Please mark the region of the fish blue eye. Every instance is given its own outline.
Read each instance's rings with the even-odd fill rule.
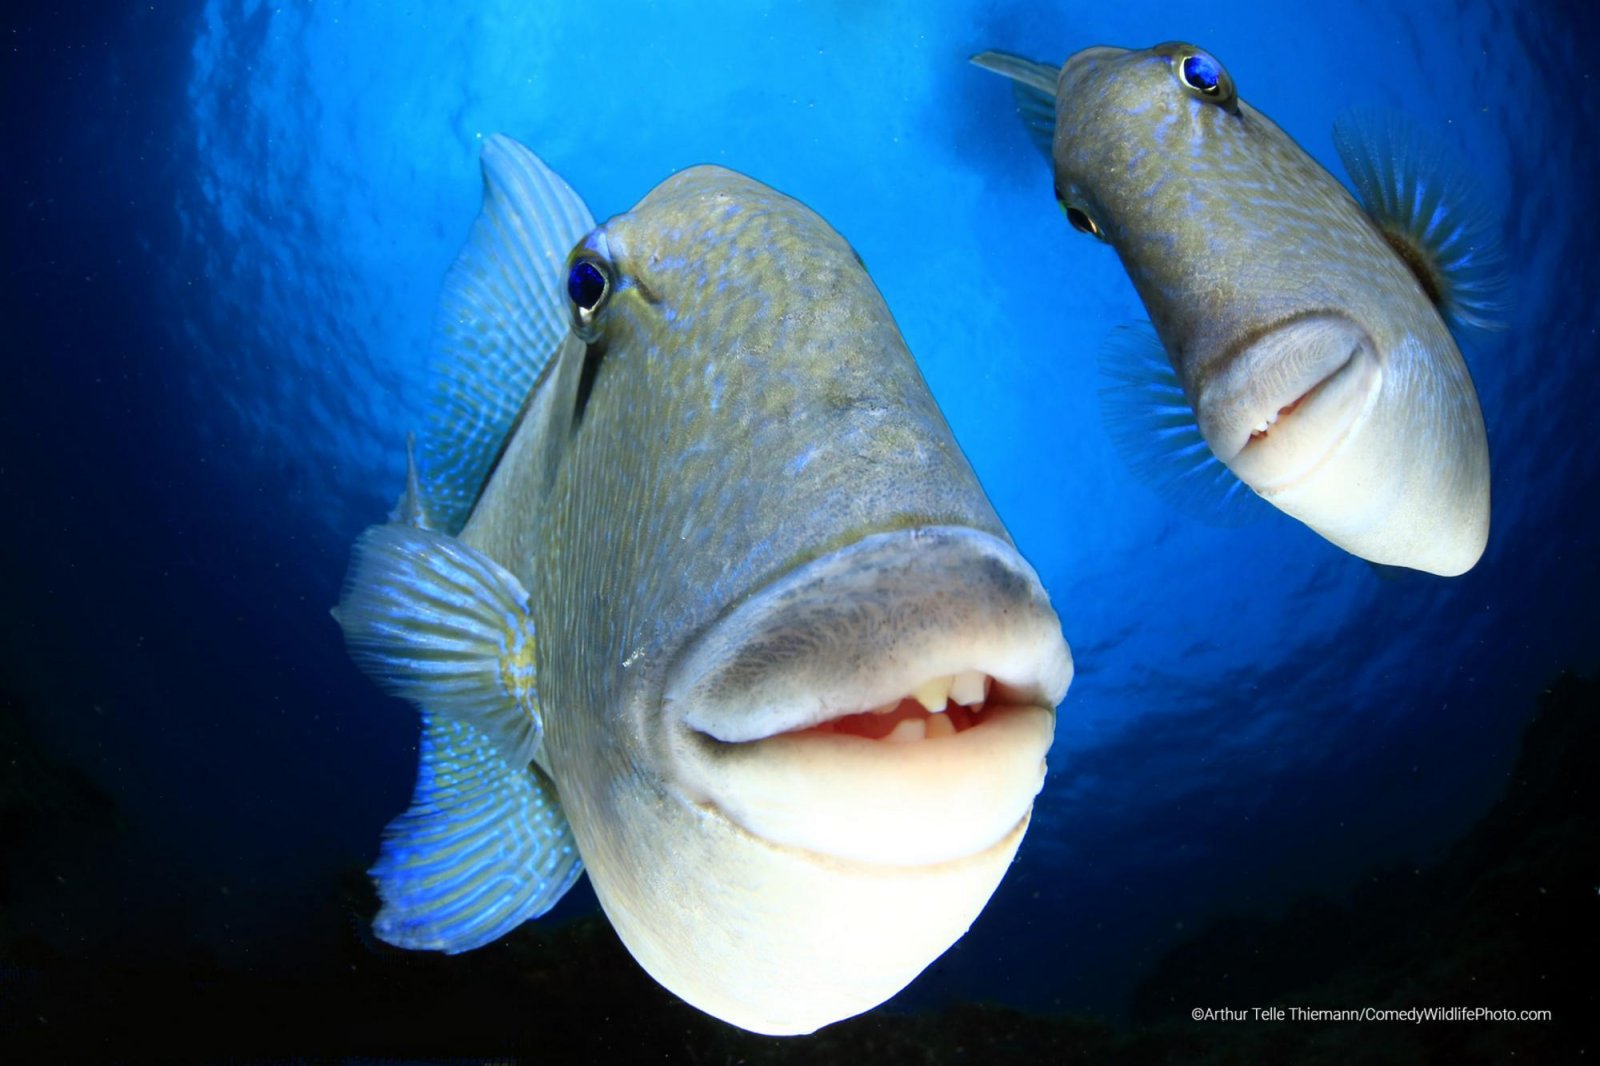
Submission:
[[[1207,55],[1195,54],[1183,59],[1180,68],[1182,78],[1186,85],[1204,94],[1213,95],[1218,92],[1221,79],[1221,70],[1217,62]]]
[[[586,260],[579,260],[571,267],[567,284],[568,293],[574,304],[582,311],[593,311],[604,297],[608,285],[606,276],[593,262]]]

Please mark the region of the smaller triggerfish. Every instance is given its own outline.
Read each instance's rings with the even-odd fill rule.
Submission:
[[[423,712],[413,806],[388,826],[374,874],[382,906],[372,930],[391,945],[457,953],[489,942],[549,909],[586,867],[601,905],[634,958],[668,989],[709,1014],[762,1034],[800,1034],[871,1008],[902,988],[968,928],[1006,871],[1028,823],[1073,662],[1044,588],[1011,542],[933,400],[882,299],[852,247],[806,206],[746,177],[709,165],[675,173],[629,211],[597,227],[578,195],[526,148],[497,135],[483,146],[484,208],[446,282],[442,304],[443,388],[393,519],[361,535],[337,616],[354,659]]]
[[[1011,79],[1024,122],[1053,165],[1056,197],[1072,226],[1114,246],[1152,321],[1154,332],[1120,329],[1106,348],[1102,367],[1115,384],[1101,391],[1107,419],[1125,454],[1173,498],[1212,482],[1213,456],[1256,494],[1342,548],[1369,561],[1455,576],[1473,567],[1486,546],[1490,511],[1489,456],[1477,394],[1447,324],[1492,327],[1504,272],[1491,219],[1460,165],[1394,116],[1369,113],[1339,119],[1335,141],[1361,202],[1267,117],[1240,99],[1232,79],[1215,57],[1188,43],[1170,43],[1140,51],[1100,46],[1074,53],[1060,69],[992,51],[972,61]]]

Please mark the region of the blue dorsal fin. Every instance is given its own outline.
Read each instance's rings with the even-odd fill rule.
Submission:
[[[1198,429],[1192,409],[1155,329],[1147,322],[1115,328],[1105,341],[1099,355],[1101,413],[1110,437],[1134,474],[1180,512],[1213,525],[1238,526],[1259,520],[1268,509],[1213,453]]]
[[[513,765],[481,732],[461,721],[425,714],[417,780],[411,807],[387,826],[378,860],[370,872],[383,904],[371,927],[380,940],[402,948],[456,953],[489,943],[548,910],[566,893],[583,869],[575,843],[552,782],[535,765]]]
[[[1030,139],[1048,160],[1052,160],[1056,119],[1055,98],[1059,68],[998,51],[986,51],[970,58],[974,65],[1009,78],[1019,114],[1025,126]]]
[[[527,148],[502,135],[487,139],[482,152],[484,201],[466,244],[446,276],[437,324],[437,397],[420,449],[422,508],[438,529],[453,534],[461,529],[527,397],[567,335],[570,320],[563,271],[569,251],[595,224],[579,196]]]
[[[468,724],[488,739],[511,765],[526,765],[538,752],[544,731],[535,675],[535,635],[526,611],[527,595],[516,578],[489,558],[449,536],[413,526],[393,523],[370,528],[357,539],[343,596],[334,611],[354,661],[391,693],[415,702],[432,714]]]
[[[1356,109],[1339,116],[1334,125],[1334,142],[1362,206],[1411,268],[1446,320],[1455,328],[1500,329],[1504,324],[1508,275],[1497,218],[1465,163],[1439,141],[1400,115],[1380,109]]]

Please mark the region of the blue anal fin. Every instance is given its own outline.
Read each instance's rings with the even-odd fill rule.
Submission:
[[[1198,428],[1192,408],[1160,340],[1150,323],[1115,328],[1103,345],[1099,356],[1101,413],[1109,435],[1136,478],[1147,485],[1178,511],[1211,525],[1240,526],[1262,518],[1269,508],[1214,455]]]
[[[986,51],[970,58],[974,65],[1009,78],[1018,111],[1031,141],[1047,160],[1052,160],[1056,119],[1055,98],[1059,68],[998,51]]]
[[[403,948],[457,953],[489,943],[548,910],[566,893],[583,869],[576,845],[552,783],[536,766],[511,766],[483,734],[464,722],[427,715],[422,736],[417,781],[411,807],[387,826],[379,859],[371,871],[382,903],[372,929],[382,941]]]
[[[1453,328],[1502,329],[1507,306],[1508,274],[1498,218],[1464,161],[1401,115],[1377,109],[1358,109],[1339,116],[1334,125],[1335,145],[1363,208],[1414,273],[1424,290]]]

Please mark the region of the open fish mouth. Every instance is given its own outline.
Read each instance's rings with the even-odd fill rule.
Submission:
[[[1203,391],[1199,407],[1203,431],[1227,466],[1256,492],[1268,498],[1306,483],[1346,444],[1371,409],[1383,381],[1382,363],[1368,333],[1339,313],[1303,316],[1264,334],[1242,351],[1229,368]]]
[[[672,670],[664,698],[676,784],[691,801],[707,806],[766,843],[870,865],[921,866],[963,859],[1014,842],[1044,778],[1044,757],[1054,736],[1054,711],[1072,679],[1072,659],[1038,577],[1009,544],[987,533],[956,527],[926,527],[872,535],[799,568],[741,605],[700,637]]]
[[[952,736],[982,724],[995,708],[1031,702],[979,670],[964,670],[956,674],[932,678],[917,687],[914,692],[863,712],[849,713],[785,734],[791,736],[819,735],[856,736],[895,743],[906,743]]]

